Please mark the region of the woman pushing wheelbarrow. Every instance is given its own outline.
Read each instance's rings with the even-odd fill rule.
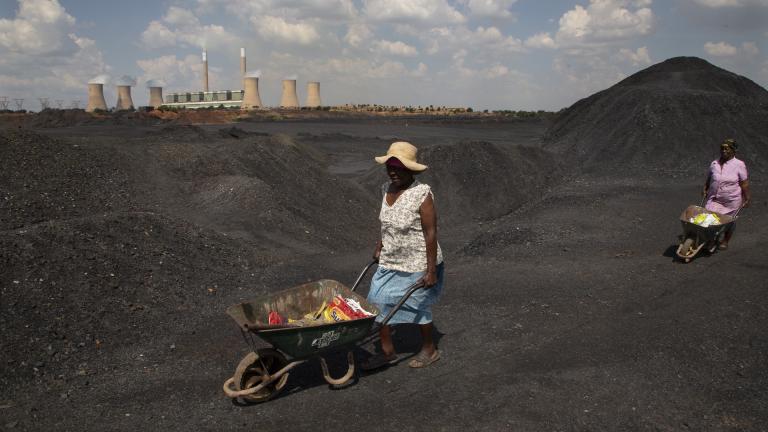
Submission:
[[[386,315],[412,283],[421,282],[425,288],[414,293],[403,306],[392,318],[391,324],[419,324],[422,341],[422,350],[407,364],[412,368],[424,368],[440,359],[440,353],[434,345],[431,306],[436,303],[442,290],[444,273],[442,252],[437,240],[437,219],[432,192],[428,185],[418,182],[415,176],[428,168],[416,161],[417,149],[411,143],[399,141],[391,144],[386,155],[374,158],[379,163],[385,165],[390,181],[382,186],[382,203],[379,217],[381,222],[381,236],[373,255],[380,265],[373,277],[367,300],[378,307]],[[376,369],[397,363],[400,359],[395,350],[389,325],[383,325],[380,330],[381,350],[360,366],[365,370]]]
[[[749,206],[751,199],[747,169],[744,162],[735,157],[738,146],[735,140],[727,139],[720,145],[720,158],[710,163],[709,172],[702,194],[705,199],[705,208],[710,211],[729,216],[734,217],[741,208],[745,208]],[[733,234],[734,224],[730,224],[730,228],[725,230],[723,238],[719,241],[718,248],[725,251]]]
[[[385,165],[391,182],[384,185],[381,212],[381,237],[374,252],[374,261],[364,268],[351,289],[334,280],[322,280],[302,285],[230,307],[226,312],[237,324],[252,351],[242,359],[233,376],[225,381],[222,389],[228,397],[249,402],[262,402],[272,399],[284,389],[290,370],[314,358],[319,358],[324,378],[329,384],[339,386],[348,382],[354,375],[355,363],[352,349],[373,333],[378,332],[381,340],[380,351],[361,365],[366,371],[395,364],[399,358],[394,348],[389,324],[415,323],[419,325],[423,343],[421,350],[408,364],[411,368],[424,368],[441,358],[432,338],[432,322],[431,305],[438,300],[443,281],[442,253],[437,242],[436,214],[430,187],[415,181],[415,174],[428,168],[416,161],[417,148],[406,142],[392,143],[386,156],[377,157],[376,161]],[[347,350],[348,369],[340,378],[331,377],[323,355],[342,350]],[[375,262],[379,264],[366,299],[353,292]],[[257,348],[254,335],[272,345],[268,348]]]
[[[710,164],[708,176],[702,192],[703,199],[702,206],[690,205],[680,216],[684,232],[677,250],[677,256],[687,263],[704,247],[711,253],[718,249],[727,250],[729,242],[732,237],[736,219],[740,210],[749,206],[751,198],[747,170],[744,162],[735,157],[737,145],[734,139],[727,139],[720,145],[720,158]]]

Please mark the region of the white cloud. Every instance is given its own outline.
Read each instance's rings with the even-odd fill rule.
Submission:
[[[151,21],[146,29],[142,32],[141,39],[143,45],[148,48],[153,49],[161,48],[176,45],[176,34],[159,21]]]
[[[364,23],[358,22],[350,25],[344,39],[348,44],[354,47],[359,47],[366,41],[371,38],[373,34],[369,27]]]
[[[467,20],[462,14],[444,0],[364,0],[363,12],[366,17],[373,21],[396,21],[401,20],[423,22],[429,22],[430,24],[461,23]]]
[[[190,10],[171,5],[160,21],[156,20],[151,21],[140,37],[144,47],[154,49],[179,45],[201,48],[225,48],[239,45],[239,39],[220,25],[209,24],[203,25],[195,14]]]
[[[574,98],[582,98],[597,91],[602,90],[613,85],[627,76],[614,64],[599,56],[587,57],[570,56],[564,57],[556,57],[553,63],[554,70],[562,75],[570,83],[566,88],[568,93]]]
[[[749,42],[743,42],[740,47],[735,46],[725,42],[720,42],[716,43],[712,42],[708,42],[704,44],[704,49],[709,55],[718,57],[731,58],[736,58],[741,61],[750,62],[754,62],[760,53],[760,50],[755,42],[747,41]]]
[[[468,5],[470,12],[473,16],[486,17],[498,17],[507,18],[512,16],[512,14],[509,10],[510,7],[518,1],[516,0],[469,0]]]
[[[187,90],[201,87],[202,65],[199,57],[195,55],[188,55],[183,58],[178,58],[174,55],[167,55],[156,58],[136,60],[136,63],[143,72],[137,81],[142,82],[154,80],[160,80],[164,81],[167,87],[178,90]],[[218,68],[209,68],[209,78],[212,82],[216,82],[218,73]]]
[[[533,48],[556,48],[557,44],[556,43],[549,33],[539,33],[535,35],[528,38],[525,42],[525,46]]]
[[[251,20],[259,34],[266,39],[275,38],[285,42],[302,45],[309,45],[316,41],[321,37],[313,26],[307,23],[302,22],[294,23],[288,23],[282,17],[268,16],[262,17],[252,17]]]
[[[0,19],[0,48],[14,52],[24,53],[30,55],[60,53],[60,52],[71,53],[75,51],[76,45],[66,36],[75,24],[76,20],[59,4],[58,0],[20,0],[18,13],[15,19]]]
[[[452,57],[453,64],[451,68],[462,78],[477,78],[492,79],[506,76],[512,72],[505,66],[497,62],[496,62],[490,66],[484,67],[474,68],[466,65],[465,62],[469,52],[467,49],[462,49],[455,52]]]
[[[348,20],[356,18],[359,14],[353,0],[198,0],[196,9],[200,14],[213,13],[224,10],[236,17],[239,17],[247,21],[255,17],[266,15],[280,16],[286,18],[298,20],[307,19],[334,20]]]
[[[473,31],[463,26],[456,27],[439,27],[429,30],[422,38],[429,54],[436,54],[440,52],[455,52],[462,49],[471,49],[475,55],[484,55],[493,56],[526,51],[521,40],[510,36],[504,36],[497,27],[478,27]]]
[[[615,42],[649,34],[653,29],[655,19],[652,10],[647,7],[650,3],[646,1],[610,0],[590,0],[590,4],[585,8],[579,5],[564,14],[559,21],[559,28],[555,39],[559,45],[577,45],[595,43]]]
[[[418,55],[418,50],[414,47],[399,41],[392,42],[385,40],[382,40],[372,43],[372,51],[385,54],[409,57],[413,57]]]
[[[38,109],[31,101],[38,97],[47,97],[51,99],[81,99],[88,80],[96,74],[106,72],[110,69],[93,39],[82,37],[76,34],[76,19],[65,10],[57,0],[20,0],[16,16],[11,19],[5,18],[0,19],[0,88],[5,96],[20,97],[27,99],[23,107],[27,109]]]
[[[743,52],[748,56],[756,56],[760,54],[760,51],[755,42],[744,42],[741,47],[742,51]]]
[[[364,79],[389,79],[407,76],[417,77],[422,76],[426,73],[427,69],[426,65],[420,63],[415,70],[410,70],[401,62],[388,60],[379,62],[366,58],[331,58],[314,61],[308,67],[315,71],[316,74],[320,74],[331,75],[338,78],[350,77],[355,82],[360,82]]]
[[[426,76],[429,70],[428,66],[424,63],[420,62],[417,67],[417,69],[413,72],[413,76],[418,77],[422,77]]]
[[[618,58],[622,61],[628,62],[635,66],[646,66],[651,64],[652,62],[649,55],[648,49],[644,46],[645,47],[641,47],[634,51],[624,48],[620,49],[618,54]]]
[[[738,49],[734,46],[724,42],[712,43],[714,42],[708,42],[703,45],[705,50],[709,55],[716,56],[734,56],[738,54]]]
[[[163,19],[167,23],[176,26],[199,25],[199,21],[195,14],[188,10],[175,6],[170,6],[167,11]]]
[[[768,7],[768,0],[694,0],[694,2],[702,6],[710,8],[723,8],[734,7],[757,6],[761,6]]]

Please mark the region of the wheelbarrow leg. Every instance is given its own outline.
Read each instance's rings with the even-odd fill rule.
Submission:
[[[332,378],[329,372],[327,364],[324,358],[320,356],[320,361],[323,372],[323,376],[326,381],[331,385],[340,386],[346,383],[351,379],[354,374],[355,370],[355,365],[354,356],[352,351],[348,351],[347,355],[348,363],[348,369],[346,373],[340,378],[336,379]]]
[[[688,263],[695,254],[693,251],[694,247],[693,247],[695,239],[689,236],[678,246],[677,253],[678,257],[684,261],[684,262]]]

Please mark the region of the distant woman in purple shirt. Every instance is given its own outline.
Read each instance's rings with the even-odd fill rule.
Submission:
[[[737,142],[732,139],[727,139],[720,145],[720,158],[710,164],[708,177],[704,187],[703,194],[706,198],[705,209],[727,215],[734,215],[741,207],[748,207],[751,199],[747,170],[744,162],[736,158]],[[727,230],[719,246],[720,250],[726,250],[733,233],[733,228]]]

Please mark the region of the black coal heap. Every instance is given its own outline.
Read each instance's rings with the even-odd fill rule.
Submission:
[[[589,171],[637,169],[642,170],[704,171],[708,162],[717,156],[718,144],[725,138],[734,137],[741,145],[738,157],[746,161],[751,171],[768,169],[768,91],[746,78],[715,66],[697,57],[676,57],[654,65],[631,76],[611,87],[579,101],[564,111],[546,133],[543,139],[546,148],[560,152],[582,169]]]

